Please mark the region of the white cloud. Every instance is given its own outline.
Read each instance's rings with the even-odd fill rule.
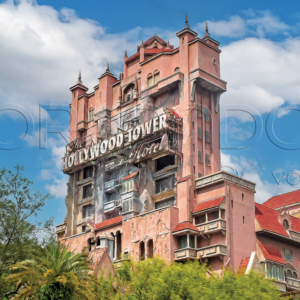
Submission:
[[[288,184],[286,180],[282,180],[279,184],[276,183],[274,178],[274,183],[269,182],[261,179],[260,169],[255,161],[247,159],[244,157],[238,157],[232,156],[228,154],[221,153],[221,157],[222,167],[223,170],[234,174],[249,180],[256,183],[255,201],[259,203],[263,203],[273,196],[293,191],[297,187],[292,185]],[[282,174],[277,178],[280,179]],[[279,170],[274,171],[279,173]],[[287,179],[284,176],[283,179]]]
[[[58,179],[54,177],[53,184],[46,184],[45,188],[53,195],[57,198],[61,197],[65,197],[67,193],[67,178],[65,177],[60,178],[62,179]]]

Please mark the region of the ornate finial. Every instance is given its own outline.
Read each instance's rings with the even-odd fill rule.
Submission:
[[[110,72],[109,67],[109,63],[107,61],[107,65],[106,72]]]
[[[155,34],[154,32],[154,36],[157,36],[156,32]]]
[[[208,26],[206,21],[205,32],[205,36],[210,36],[209,32],[208,31]]]
[[[125,54],[124,57],[128,57],[127,54],[127,50],[125,50]]]
[[[135,76],[135,88],[133,89],[138,90],[138,87],[137,76]]]
[[[78,79],[77,83],[78,83],[82,84],[81,75],[81,71],[79,71]]]
[[[185,20],[185,24],[184,28],[190,28],[190,24],[189,26],[188,21],[187,15],[186,13]]]
[[[167,43],[167,48],[170,48],[169,39]]]
[[[142,43],[140,47],[140,48],[144,48],[144,44],[142,39]]]

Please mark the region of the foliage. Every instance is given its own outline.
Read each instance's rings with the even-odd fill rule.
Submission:
[[[4,168],[0,170],[0,263],[0,299],[4,294],[9,295],[14,293],[11,286],[3,279],[9,274],[9,269],[10,265],[23,260],[27,258],[32,248],[39,247],[39,243],[37,235],[41,229],[51,233],[52,218],[43,225],[39,223],[35,225],[28,220],[37,215],[37,212],[41,210],[45,204],[47,200],[51,199],[50,194],[46,194],[39,190],[35,190],[31,181],[22,175],[23,168],[17,165],[14,172]]]
[[[201,264],[197,261],[184,263],[167,263],[163,260],[159,258],[155,258],[137,262],[131,261],[124,262],[119,270],[116,270],[115,276],[104,277],[102,273],[97,290],[98,294],[102,296],[100,299],[109,299],[142,300],[146,299],[169,300],[199,300],[203,299],[207,300],[246,299],[261,299],[265,300],[278,299],[280,294],[273,282],[265,278],[260,273],[251,272],[247,275],[232,272],[228,269],[224,270],[221,275],[208,271],[206,264]]]
[[[91,285],[97,286],[99,284],[93,274],[92,270],[88,265],[88,255],[85,253],[75,253],[67,250],[67,246],[58,243],[48,245],[44,248],[35,249],[31,254],[31,258],[18,263],[11,267],[12,273],[7,277],[7,281],[15,284],[20,289],[15,299],[25,299],[34,296],[34,299],[42,300],[63,299],[96,299]]]

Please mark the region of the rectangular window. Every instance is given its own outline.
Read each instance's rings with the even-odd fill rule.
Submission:
[[[174,206],[175,201],[174,198],[169,199],[164,201],[158,202],[155,203],[155,209],[158,209],[170,206]]]
[[[84,219],[91,216],[92,214],[92,205],[85,205],[87,206],[83,206],[82,209],[82,218]]]
[[[204,111],[204,117],[205,121],[209,121],[209,111],[205,106]]]
[[[179,249],[182,249],[187,247],[187,237],[186,235],[184,236],[179,236],[178,239],[178,245]]]
[[[91,197],[92,195],[92,184],[87,185],[83,186],[83,199],[88,198],[86,197]]]
[[[160,79],[160,73],[156,73],[155,75],[154,73],[154,84],[157,84]]]
[[[209,154],[205,154],[205,163],[207,166],[211,166],[211,162],[210,155]]]
[[[273,278],[276,279],[278,278],[277,271],[277,265],[273,265]]]
[[[214,213],[214,219],[218,219],[219,217],[219,211],[218,211]]]
[[[202,177],[202,174],[200,173],[198,173],[198,178]]]
[[[283,248],[283,258],[287,260],[293,261],[293,251],[288,249]]]
[[[174,188],[175,180],[175,175],[174,175],[158,180],[155,181],[155,192],[156,194],[164,192],[170,190]]]
[[[197,138],[201,140],[202,138],[202,134],[201,129],[199,126],[197,129]]]
[[[269,263],[267,263],[267,277],[273,278],[272,277],[272,271],[271,264]]]
[[[210,143],[210,132],[206,131],[205,132],[205,142]]]
[[[195,248],[195,237],[191,235],[189,237],[189,247],[191,248]]]
[[[89,111],[89,113],[88,117],[89,121],[92,121],[94,118],[94,109],[93,109]]]
[[[200,118],[201,118],[201,108],[200,104],[197,104],[197,117]]]
[[[279,280],[283,280],[283,267],[279,266]]]
[[[84,168],[84,174],[83,178],[86,179],[92,177],[93,171],[93,167],[92,166]]]
[[[82,226],[82,232],[86,232],[86,226]]]
[[[202,163],[202,152],[200,151],[198,151],[198,163]]]
[[[153,77],[151,76],[152,77],[148,77],[148,87],[152,86],[153,84]]]
[[[206,222],[206,215],[202,215],[197,217],[196,216],[195,223],[197,224],[201,224]]]
[[[286,252],[284,247],[283,250],[283,258],[286,259]]]

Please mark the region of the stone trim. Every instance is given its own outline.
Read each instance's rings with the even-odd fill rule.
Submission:
[[[226,181],[235,184],[252,191],[255,192],[255,188],[256,184],[250,181],[232,174],[224,171],[219,171],[221,172],[216,173],[203,177],[199,178],[195,180],[196,188],[196,189],[199,188],[213,184],[217,182]]]
[[[217,77],[214,75],[213,75],[210,73],[200,68],[197,68],[195,69],[191,71],[190,70],[190,74],[191,74],[199,70],[211,76],[216,79],[217,79],[226,84],[227,84],[227,82],[218,77]],[[194,78],[193,80],[195,80]]]

